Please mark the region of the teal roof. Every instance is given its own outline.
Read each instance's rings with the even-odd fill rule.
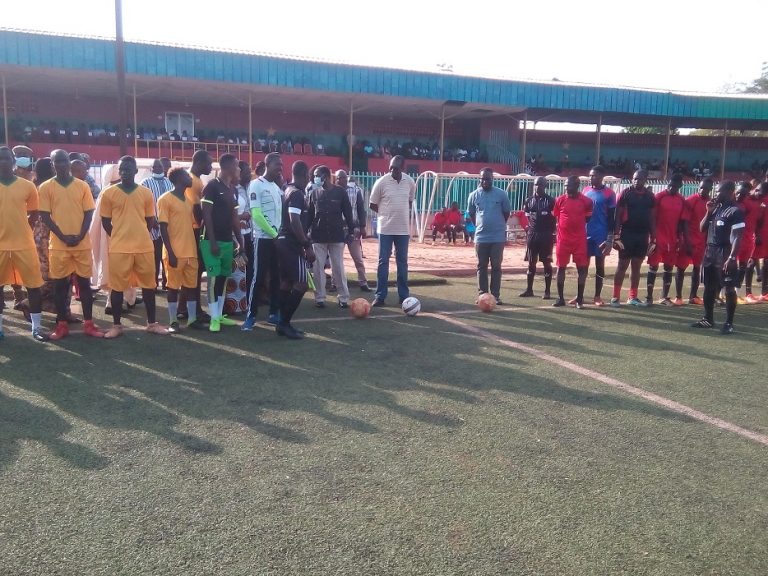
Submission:
[[[185,47],[138,43],[125,43],[126,73],[130,75],[185,79],[348,94],[465,102],[477,106],[489,106],[528,111],[530,120],[545,119],[555,121],[595,121],[600,113],[605,123],[633,120],[665,124],[669,116],[677,122],[693,122],[697,127],[722,126],[727,119],[731,128],[755,128],[768,125],[768,98],[751,95],[697,95],[637,89],[493,79],[295,59],[271,55],[238,53]],[[115,44],[114,40],[61,36],[0,29],[0,66],[77,70],[88,72],[115,73]]]

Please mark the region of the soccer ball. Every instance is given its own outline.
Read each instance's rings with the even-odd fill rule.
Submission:
[[[362,319],[367,317],[370,313],[371,305],[366,299],[362,298],[358,298],[350,302],[349,306],[351,313],[355,318]]]
[[[413,297],[408,297],[403,301],[402,305],[402,309],[405,314],[409,316],[416,316],[420,312],[421,306],[420,302],[417,298]]]
[[[484,293],[478,297],[477,304],[479,309],[483,312],[488,313],[492,311],[496,306],[496,299],[492,294],[488,293]]]

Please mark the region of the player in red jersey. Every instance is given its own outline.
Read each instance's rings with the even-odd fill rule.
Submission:
[[[656,241],[656,249],[649,253],[648,261],[649,269],[647,275],[647,294],[646,303],[653,303],[653,292],[659,264],[663,263],[663,282],[662,297],[659,301],[660,304],[669,306],[674,304],[679,306],[683,304],[680,293],[674,302],[669,297],[669,291],[671,286],[674,267],[677,263],[678,248],[682,236],[684,247],[689,246],[687,220],[684,216],[685,210],[685,201],[680,192],[683,182],[683,174],[674,174],[670,180],[669,187],[655,195]]]
[[[688,227],[690,250],[681,251],[678,255],[677,267],[676,290],[681,297],[685,272],[688,266],[692,264],[690,296],[688,304],[703,305],[703,300],[698,296],[701,274],[701,265],[706,247],[706,233],[701,232],[698,225],[704,217],[707,211],[706,205],[710,198],[714,184],[712,178],[704,178],[700,184],[698,194],[687,198],[685,202],[685,217],[689,223]]]
[[[583,308],[583,297],[589,261],[587,246],[586,224],[592,214],[593,208],[593,201],[579,192],[579,178],[575,176],[569,176],[566,181],[566,194],[556,198],[553,213],[557,221],[556,259],[557,269],[557,282],[558,298],[552,305],[556,307],[561,307],[567,305],[564,297],[564,286],[566,268],[572,258],[577,268],[578,274],[578,290],[575,305],[578,309]]]
[[[738,272],[737,291],[741,286],[742,282],[745,282],[745,299],[738,298],[738,303],[743,304],[747,303],[751,304],[760,302],[762,298],[753,296],[752,291],[752,282],[755,266],[755,261],[753,255],[755,248],[755,235],[757,224],[762,212],[760,200],[751,195],[752,186],[749,182],[743,181],[738,183],[737,192],[737,204],[743,213],[745,226],[737,258]]]
[[[761,183],[758,189],[758,193],[756,197],[760,203],[760,213],[756,228],[755,242],[756,246],[753,255],[755,262],[762,259],[763,275],[762,273],[761,300],[768,303],[768,270],[765,265],[768,264],[768,181]]]

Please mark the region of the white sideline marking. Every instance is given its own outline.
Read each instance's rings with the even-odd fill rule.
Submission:
[[[508,347],[522,351],[535,356],[540,359],[587,377],[670,410],[704,423],[738,435],[768,447],[768,435],[758,433],[721,419],[696,410],[683,404],[623,382],[611,377],[514,341],[501,338],[487,331],[465,323],[458,319],[439,313],[427,313],[423,315],[433,317],[462,328],[471,333],[493,341]]]

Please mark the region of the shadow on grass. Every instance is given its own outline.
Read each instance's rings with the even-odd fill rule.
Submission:
[[[78,468],[90,470],[98,470],[107,466],[110,460],[79,444],[61,438],[72,429],[72,425],[48,408],[38,406],[24,400],[12,397],[0,392],[0,470],[2,470],[16,459],[19,449],[19,443],[25,441],[38,442],[46,446],[55,454]]]
[[[486,401],[482,393],[492,391],[602,411],[630,411],[651,416],[689,422],[689,418],[619,393],[594,392],[567,385],[567,377],[559,381],[536,374],[536,360],[516,351],[501,356],[493,341],[474,337],[435,319],[396,317],[387,320],[349,321],[347,316],[337,316],[305,325],[310,337],[301,342],[290,342],[262,329],[246,334],[233,327],[217,335],[189,332],[180,337],[159,338],[134,330],[119,341],[87,341],[77,334],[60,343],[39,347],[31,342],[13,343],[20,353],[3,365],[3,376],[13,385],[43,397],[65,413],[102,429],[145,432],[164,440],[189,453],[214,456],[226,450],[226,442],[203,438],[198,422],[191,425],[196,434],[188,433],[189,417],[200,421],[237,423],[275,441],[299,444],[322,442],[328,426],[350,433],[375,434],[409,420],[428,427],[451,430],[462,426],[466,406]],[[605,349],[616,342],[616,334],[590,325],[582,311],[520,312],[521,316],[479,314],[471,322],[485,325],[494,332],[534,346],[557,347],[568,353],[621,357]],[[58,439],[71,425],[48,409],[26,403],[13,410],[37,412],[21,426],[4,426],[0,442],[1,463],[15,459],[20,438],[42,439],[60,457],[98,467],[108,461],[95,454],[77,454],[78,447]],[[670,348],[670,344],[648,336],[631,334],[632,343],[641,349]],[[425,308],[439,309],[442,304],[457,309],[456,302],[424,297]],[[672,349],[701,358],[701,350],[674,344]],[[314,318],[306,301],[297,318]],[[562,334],[578,336],[577,342],[558,337]]]

